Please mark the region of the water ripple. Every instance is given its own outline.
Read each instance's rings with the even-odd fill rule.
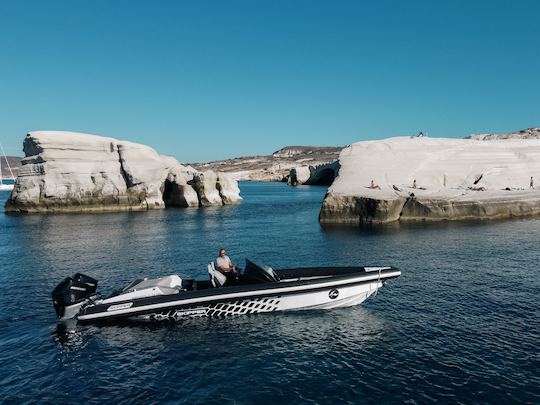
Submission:
[[[440,401],[463,404],[540,402],[540,351],[538,347],[540,324],[540,280],[538,276],[540,219],[478,223],[415,224],[364,229],[321,228],[315,218],[324,190],[314,187],[287,188],[280,184],[243,184],[244,204],[222,209],[181,210],[94,215],[0,216],[0,253],[4,259],[0,274],[3,290],[0,296],[0,387],[3,402],[71,403],[75,402],[152,403],[156,402],[191,403],[399,403],[420,404]],[[379,291],[378,296],[359,307],[322,311],[295,312],[220,319],[198,319],[164,323],[128,322],[114,326],[72,325],[57,328],[48,294],[58,281],[78,270],[96,276],[105,292],[138,277],[180,272],[187,276],[205,276],[205,266],[219,245],[226,245],[235,259],[249,255],[279,266],[312,265],[392,264],[401,268],[404,275]]]

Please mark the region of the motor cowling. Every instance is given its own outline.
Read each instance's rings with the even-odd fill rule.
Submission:
[[[53,304],[58,318],[63,318],[65,314],[65,308],[72,305],[80,303],[95,294],[97,287],[97,280],[81,273],[76,273],[74,276],[65,278],[61,283],[59,283],[52,293]]]

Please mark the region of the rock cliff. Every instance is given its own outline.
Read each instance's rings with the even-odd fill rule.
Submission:
[[[358,142],[341,151],[339,175],[327,192],[319,216],[321,223],[342,223],[353,224],[416,220],[440,220],[503,218],[540,214],[540,140],[532,139],[499,138],[486,140],[413,137],[397,137],[379,141]]]
[[[219,183],[223,191],[217,192],[218,176],[225,178],[225,174],[217,174],[210,171],[201,173],[188,166],[183,166],[174,158],[160,155],[148,146],[101,136],[59,131],[38,131],[27,134],[23,144],[25,157],[19,170],[15,187],[6,205],[6,212],[59,212],[143,210],[173,206],[183,207],[230,204],[241,201],[235,180],[223,180]],[[207,179],[201,183],[200,178]]]
[[[295,167],[291,169],[288,178],[288,185],[317,185],[330,186],[333,182],[339,171],[340,164],[338,160],[330,163],[325,163],[317,165],[304,165]]]

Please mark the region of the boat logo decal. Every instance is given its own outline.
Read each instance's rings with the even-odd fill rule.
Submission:
[[[195,309],[189,309],[180,311],[176,311],[170,316],[172,317],[189,316],[205,316],[208,309],[204,308],[193,308]]]
[[[330,299],[334,299],[338,297],[339,295],[339,291],[336,289],[331,289],[329,293],[329,297]]]
[[[110,306],[107,309],[107,311],[113,311],[131,308],[133,304],[134,303],[130,302],[128,303],[118,304]]]

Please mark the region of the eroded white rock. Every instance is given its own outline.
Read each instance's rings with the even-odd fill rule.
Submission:
[[[233,204],[238,203],[242,201],[242,197],[240,195],[240,190],[238,186],[238,182],[231,176],[225,173],[221,172],[218,174],[216,187],[223,202],[223,204]]]
[[[396,220],[431,220],[489,218],[534,215],[540,213],[540,190],[530,187],[531,178],[540,186],[540,139],[517,139],[485,140],[414,137],[398,137],[385,140],[358,142],[341,151],[339,175],[329,189],[320,213],[320,222],[326,223],[390,222]]]
[[[198,196],[199,200],[201,206],[209,206],[222,205],[223,203],[221,197],[217,188],[217,174],[210,170],[203,172],[195,173],[192,182],[190,182],[195,190]]]
[[[177,168],[173,168],[169,173],[164,188],[163,197],[164,195],[164,201],[167,206],[186,207],[199,207],[199,199],[197,194],[193,187],[188,182],[193,180],[194,171],[180,170]]]
[[[23,165],[19,172],[15,187],[6,205],[6,211],[17,212],[48,212],[140,210],[162,208],[166,205],[179,206],[221,205],[223,202],[217,189],[217,177],[214,173],[203,176],[199,192],[195,190],[191,184],[198,173],[190,167],[183,166],[174,158],[159,155],[155,150],[145,145],[93,135],[61,131],[39,131],[29,133],[24,141],[24,151],[26,156],[22,161]]]
[[[338,160],[330,163],[325,163],[317,165],[303,165],[292,168],[289,174],[288,180],[288,184],[293,185],[300,185],[304,184],[309,185],[323,185],[327,186],[331,185],[338,173],[340,165]]]

